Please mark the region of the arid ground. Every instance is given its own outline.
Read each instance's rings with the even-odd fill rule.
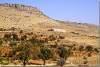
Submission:
[[[73,66],[84,64],[93,65],[97,65],[99,62],[99,48],[100,50],[98,43],[99,45],[99,33],[98,31],[99,27],[95,25],[92,24],[80,23],[68,21],[62,21],[53,19],[47,16],[41,11],[39,10],[35,7],[17,4],[0,4],[0,64],[3,65],[48,65],[46,66],[53,65],[58,65]]]

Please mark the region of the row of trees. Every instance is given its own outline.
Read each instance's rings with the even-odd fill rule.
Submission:
[[[65,62],[65,59],[66,61],[68,57],[70,57],[72,50],[73,52],[76,48],[77,49],[75,45],[74,46],[66,47],[62,46],[58,46],[56,42],[55,45],[57,47],[49,47],[45,44],[49,44],[48,41],[52,41],[51,42],[56,40],[56,38],[52,35],[48,37],[51,39],[47,39],[46,37],[44,38],[42,34],[41,37],[38,37],[38,35],[34,35],[33,33],[29,34],[29,36],[33,36],[29,38],[27,35],[23,34],[23,31],[20,31],[20,36],[17,36],[19,35],[14,33],[6,34],[5,34],[3,38],[0,39],[0,56],[3,57],[7,57],[11,58],[12,61],[16,60],[20,60],[23,64],[24,66],[29,63],[27,62],[31,59],[33,59],[37,58],[38,59],[42,59],[43,61],[43,65],[45,65],[46,60],[52,59],[54,55],[53,53],[55,53],[60,57],[58,58],[64,59],[58,62],[61,62],[57,64],[62,66]],[[86,46],[84,49],[84,46],[80,45],[82,46],[79,46],[78,50],[81,51],[85,51],[90,53],[90,55],[92,51],[96,51],[97,53],[99,52],[97,48],[93,48],[92,46]],[[7,51],[9,52],[6,52],[8,53],[4,52],[5,50],[1,47],[8,47],[5,49],[9,49]],[[9,45],[7,46],[8,45],[4,46],[5,43]],[[53,49],[57,50],[54,52]],[[64,39],[61,37],[60,35],[61,39]],[[34,55],[35,53],[35,58],[34,58]]]
[[[23,64],[24,66],[29,62],[27,61],[31,59],[29,58],[33,59],[32,56],[33,58],[32,54],[33,56],[34,51],[37,51],[33,49],[33,47],[36,48],[38,48],[38,50],[37,54],[38,52],[37,56],[38,58],[43,60],[43,65],[45,65],[45,60],[48,60],[53,57],[52,48],[49,47],[43,44],[48,44],[48,41],[46,40],[41,39],[37,39],[37,36],[33,35],[35,36],[33,36],[29,39],[26,38],[29,38],[25,35],[21,35],[20,38],[17,34],[13,33],[7,34],[9,33],[5,34],[3,38],[0,39],[0,44],[1,44],[0,48],[3,47],[7,47],[7,50],[8,49],[12,49],[6,53],[2,55],[2,53],[5,53],[0,51],[0,56],[3,57],[7,57],[12,58],[12,62],[14,60],[20,60]],[[59,50],[58,55],[59,53],[59,57],[65,58],[66,55],[67,57],[67,52],[69,52],[65,49],[67,48],[62,48],[64,47],[57,49]],[[52,35],[50,36],[49,37],[52,42],[51,38],[52,39],[55,39],[53,35]],[[7,45],[5,46],[2,44],[6,42],[8,45],[8,46]],[[20,35],[21,34],[24,32],[20,31]],[[0,49],[4,51],[6,50]]]

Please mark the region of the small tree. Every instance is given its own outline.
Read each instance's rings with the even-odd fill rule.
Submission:
[[[70,49],[68,49],[64,47],[60,47],[58,50],[58,53],[60,57],[60,61],[58,61],[59,64],[57,65],[63,66],[65,64],[65,60],[69,57],[70,53]]]
[[[88,46],[87,45],[85,49],[88,53],[89,52],[93,51],[93,47],[89,45]]]
[[[89,45],[88,46],[87,45],[85,49],[88,53],[88,57],[91,57],[91,54],[93,50],[93,47]]]
[[[94,51],[98,53],[99,53],[99,49],[98,48],[94,48]]]
[[[82,45],[79,46],[79,51],[84,51],[84,46]]]
[[[22,61],[23,65],[24,66],[25,66],[29,59],[28,59],[30,55],[31,48],[30,44],[27,43],[27,41],[25,42],[21,42],[21,43],[16,50],[16,52],[20,52],[18,53],[20,54],[16,55],[16,58]]]
[[[24,67],[25,67],[26,63],[28,62],[28,58],[29,56],[27,52],[29,51],[24,50],[26,51],[21,51],[19,54],[19,58],[22,62]]]
[[[40,47],[40,52],[39,56],[43,61],[44,62],[43,65],[45,65],[46,61],[44,60],[47,60],[51,58],[52,57],[52,53],[50,49],[48,48],[42,47],[41,49]]]
[[[61,47],[57,50],[60,51],[58,53],[61,58],[67,59],[70,54],[70,49],[69,48]]]
[[[23,30],[20,30],[19,33],[22,34],[23,32]]]

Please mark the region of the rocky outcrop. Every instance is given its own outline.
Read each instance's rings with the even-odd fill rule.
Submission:
[[[28,6],[20,4],[13,4],[3,3],[5,4],[0,4],[0,6],[7,7],[9,7],[17,9],[28,10],[26,11],[34,10],[36,12],[43,13],[36,8],[37,7]]]

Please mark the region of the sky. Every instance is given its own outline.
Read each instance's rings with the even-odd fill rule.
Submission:
[[[57,20],[70,21],[85,23],[93,24],[98,25],[99,23],[99,3],[98,1],[100,0],[0,0],[0,3],[14,3],[21,4],[30,5],[36,7],[41,10],[44,14],[52,18]]]

